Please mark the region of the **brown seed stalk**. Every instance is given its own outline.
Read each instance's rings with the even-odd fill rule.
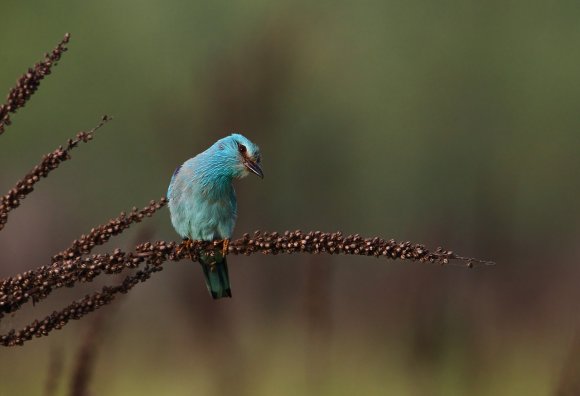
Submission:
[[[98,254],[87,257],[82,256],[88,254],[97,245],[103,244],[113,236],[121,233],[131,225],[153,215],[159,209],[166,205],[167,199],[163,198],[157,202],[152,200],[149,205],[140,210],[134,209],[127,215],[123,212],[119,217],[112,219],[106,224],[93,228],[89,234],[83,235],[72,243],[71,247],[53,256],[51,264],[0,281],[0,319],[6,313],[14,312],[31,299],[35,303],[45,298],[55,289],[74,286],[77,282],[89,282],[102,273],[109,274],[116,274],[127,268],[135,268],[145,259],[123,252],[119,249],[115,249],[112,254]]]
[[[95,246],[104,244],[112,237],[121,233],[135,223],[141,222],[144,218],[153,216],[155,212],[164,207],[167,203],[167,199],[163,196],[159,201],[151,200],[149,205],[140,210],[135,207],[127,214],[123,212],[117,217],[108,221],[106,224],[100,225],[94,228],[87,234],[82,236],[78,239],[73,241],[70,247],[52,257],[52,264],[66,260],[70,260],[83,255],[90,253]]]
[[[97,126],[90,130],[77,133],[76,138],[68,140],[66,147],[61,146],[52,152],[45,155],[39,164],[37,165],[20,180],[16,184],[13,188],[8,191],[5,195],[0,197],[0,232],[4,227],[8,218],[8,213],[18,207],[23,199],[34,190],[35,184],[39,182],[41,178],[46,178],[50,172],[57,168],[63,162],[70,159],[70,152],[82,142],[85,143],[93,139],[94,133],[108,122],[111,118],[105,115]]]
[[[15,86],[9,92],[6,103],[0,105],[0,134],[2,134],[7,126],[11,125],[9,113],[16,113],[18,109],[24,107],[26,103],[37,90],[44,77],[50,74],[52,67],[56,66],[61,57],[67,50],[66,46],[71,38],[68,32],[57,46],[49,53],[45,53],[45,58],[40,62],[37,63],[19,78]]]
[[[79,319],[89,313],[111,302],[118,293],[126,293],[137,284],[146,280],[155,272],[162,270],[164,262],[184,259],[199,260],[200,254],[207,251],[211,252],[215,249],[212,242],[200,241],[183,242],[179,244],[172,242],[158,241],[153,243],[149,242],[138,245],[134,252],[127,253],[117,249],[111,254],[95,254],[88,257],[77,257],[72,260],[58,261],[49,266],[30,271],[0,282],[0,314],[17,311],[30,297],[38,300],[44,298],[56,287],[73,286],[78,282],[91,282],[99,273],[116,274],[126,268],[136,268],[145,261],[146,267],[133,275],[127,276],[121,285],[113,287],[105,287],[99,292],[86,296],[58,312],[54,312],[41,321],[35,321],[19,331],[13,330],[0,337],[0,345],[8,346],[19,345],[35,337],[46,335],[52,330],[61,328],[72,319]],[[423,245],[384,239],[377,237],[363,238],[357,234],[344,236],[341,232],[329,233],[314,231],[305,233],[300,231],[286,231],[284,234],[256,231],[253,236],[246,234],[241,238],[230,242],[227,253],[248,255],[260,253],[267,255],[305,253],[310,254],[337,254],[370,256],[379,258],[400,259],[445,265],[453,261],[464,262],[469,268],[475,264],[494,264],[491,262],[457,256],[453,252],[439,248],[434,252],[429,251]]]

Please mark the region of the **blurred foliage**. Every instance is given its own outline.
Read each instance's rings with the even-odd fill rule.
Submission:
[[[216,303],[206,296],[198,266],[187,263],[167,267],[163,275],[131,292],[110,314],[91,385],[94,394],[249,394],[546,395],[564,387],[560,379],[579,323],[577,312],[580,249],[579,176],[580,31],[578,2],[568,1],[322,2],[290,1],[196,2],[180,0],[161,1],[37,2],[2,0],[0,92],[7,92],[22,72],[56,44],[67,30],[72,34],[70,50],[0,139],[1,183],[5,191],[45,154],[79,131],[92,127],[104,113],[116,117],[90,144],[72,155],[75,159],[39,185],[0,235],[0,277],[48,263],[49,257],[94,225],[163,194],[175,167],[229,132],[242,132],[262,147],[266,179],[251,178],[238,184],[240,213],[236,234],[259,228],[339,230],[442,245],[468,255],[496,260],[499,266],[473,271],[356,258],[240,257],[230,264],[234,299]],[[69,371],[85,325],[80,322],[52,336],[0,354],[0,395],[39,394],[45,381],[53,345],[66,348],[65,373]],[[165,212],[148,222],[158,239],[177,239]],[[68,291],[35,309],[48,312],[78,291]],[[108,244],[108,248],[134,243],[135,233]],[[28,316],[0,321],[0,330],[8,329]],[[17,254],[32,236],[38,245]],[[62,395],[69,388],[62,378]]]

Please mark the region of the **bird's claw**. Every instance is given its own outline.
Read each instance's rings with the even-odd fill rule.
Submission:
[[[228,239],[222,239],[224,240],[219,240],[212,242],[214,243],[214,247],[218,247],[221,243],[222,247],[221,252],[223,257],[224,256],[227,255],[228,251],[229,244],[230,240]]]
[[[187,251],[187,255],[191,258],[192,258],[191,251],[190,251],[193,246],[193,244],[192,240],[188,239],[184,239],[182,244],[177,250],[177,255],[179,256],[184,252],[182,251]]]
[[[228,251],[229,244],[230,240],[229,239],[225,239],[223,240],[222,251],[222,255],[225,256],[227,255]]]

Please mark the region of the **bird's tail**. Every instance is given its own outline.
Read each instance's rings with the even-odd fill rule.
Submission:
[[[200,263],[202,267],[204,274],[207,288],[213,298],[217,299],[225,297],[232,297],[229,278],[226,258],[221,251],[216,250],[213,256],[208,255],[200,258]]]

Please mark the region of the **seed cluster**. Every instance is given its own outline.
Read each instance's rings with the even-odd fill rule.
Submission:
[[[37,63],[18,79],[16,86],[11,89],[7,97],[7,103],[0,105],[0,135],[4,132],[6,126],[11,124],[9,113],[15,113],[19,108],[24,107],[26,103],[39,87],[41,81],[45,76],[50,74],[52,67],[56,65],[63,53],[67,51],[66,46],[70,39],[70,34],[67,33],[58,45],[50,53],[46,53],[43,61]]]
[[[127,253],[117,249],[111,254],[95,254],[88,257],[77,256],[71,259],[59,259],[50,266],[27,272],[0,282],[0,315],[15,311],[31,297],[34,301],[46,297],[52,289],[64,286],[72,287],[78,282],[91,282],[99,273],[116,274],[127,268],[136,268],[144,262],[146,266],[133,275],[127,276],[121,285],[111,287],[105,287],[100,291],[76,301],[62,310],[53,312],[41,321],[35,321],[19,331],[12,330],[8,334],[0,336],[0,345],[8,346],[19,345],[35,337],[47,335],[50,331],[60,329],[72,319],[78,319],[109,303],[120,293],[126,293],[137,284],[146,280],[155,272],[162,271],[164,262],[184,259],[199,260],[200,254],[216,248],[212,242],[200,241],[195,240],[180,243],[160,241],[143,243],[137,246],[134,252]],[[227,253],[249,255],[259,253],[268,255],[301,253],[358,255],[401,259],[442,264],[446,264],[453,260],[465,261],[469,267],[477,263],[491,264],[487,262],[458,256],[451,251],[438,248],[435,252],[431,252],[422,245],[409,242],[398,242],[377,237],[363,239],[359,234],[343,236],[341,232],[329,233],[318,231],[305,232],[299,231],[287,231],[282,234],[257,231],[251,236],[245,233],[242,238],[230,242]],[[149,210],[151,214],[162,206],[165,201],[158,203],[153,202],[141,212]],[[85,247],[71,250],[83,255]],[[139,218],[138,212],[133,211],[131,216],[127,217]],[[114,235],[113,231],[105,230],[108,237]],[[99,232],[90,232],[98,239]]]
[[[11,189],[5,195],[0,197],[0,231],[4,228],[8,218],[8,212],[18,207],[23,199],[34,190],[34,186],[42,178],[47,177],[49,173],[57,168],[62,162],[70,159],[70,152],[82,142],[85,143],[91,140],[95,132],[112,118],[104,116],[99,124],[89,131],[82,131],[78,133],[74,139],[69,139],[65,148],[61,146],[52,152],[45,155],[39,164],[37,165],[28,173]]]
[[[36,320],[19,331],[11,330],[6,334],[0,336],[0,345],[7,346],[21,345],[35,337],[47,336],[51,331],[60,329],[73,319],[78,319],[112,302],[119,293],[126,293],[136,285],[148,279],[153,273],[163,270],[162,264],[169,259],[176,261],[180,256],[174,253],[179,250],[174,242],[166,243],[162,241],[154,244],[148,243],[138,245],[134,253],[126,253],[116,248],[113,254],[101,254],[82,259],[78,257],[75,261],[83,262],[79,267],[71,263],[61,267],[61,276],[67,279],[73,286],[76,281],[91,281],[100,271],[110,274],[118,273],[125,268],[135,268],[146,261],[145,267],[134,274],[127,276],[121,284],[113,287],[104,287],[99,291],[75,301],[60,311],[55,311],[40,321]],[[30,273],[24,273],[21,278],[26,278]],[[3,301],[0,301],[0,307],[4,308]],[[43,274],[36,274],[42,278]],[[206,241],[199,244],[208,244]]]
[[[318,231],[303,232],[298,230],[288,231],[282,234],[256,231],[252,237],[246,233],[242,238],[229,244],[229,252],[235,254],[243,254],[247,255],[259,252],[266,254],[289,254],[302,252],[316,254],[320,253],[371,256],[379,257],[383,256],[392,259],[408,259],[416,261],[446,264],[451,260],[456,258],[453,252],[439,248],[435,253],[429,251],[424,245],[408,242],[397,242],[393,239],[387,240],[378,237],[364,238],[357,234],[344,236],[341,232],[329,233]]]
[[[4,314],[16,311],[25,303],[30,300],[37,302],[45,298],[55,289],[63,287],[72,287],[78,282],[91,282],[99,273],[114,274],[119,273],[125,268],[135,268],[144,261],[146,257],[137,257],[131,253],[126,253],[116,248],[113,253],[97,254],[87,257],[82,255],[90,253],[95,246],[105,243],[113,236],[121,233],[133,224],[151,216],[166,204],[166,199],[162,198],[159,202],[151,201],[149,205],[140,210],[134,208],[128,215],[124,213],[105,224],[92,229],[89,234],[83,235],[64,251],[54,256],[50,265],[41,267],[0,281],[0,319]]]
[[[150,277],[152,273],[162,270],[161,267],[147,266],[133,275],[127,276],[121,284],[111,287],[106,286],[99,291],[75,301],[60,311],[55,311],[41,320],[36,320],[18,331],[13,329],[6,334],[0,336],[0,345],[5,346],[12,346],[21,345],[35,337],[40,337],[48,335],[51,331],[60,329],[66,325],[70,320],[77,320],[94,311],[110,303],[115,298],[118,293],[126,293],[137,284],[146,280]]]
[[[57,254],[52,257],[52,264],[72,259],[90,253],[95,246],[104,244],[112,237],[121,233],[128,228],[134,223],[139,223],[146,217],[151,217],[157,211],[167,204],[167,199],[164,197],[157,201],[151,200],[149,205],[140,210],[133,206],[131,213],[127,214],[123,212],[116,218],[112,219],[107,223],[94,228],[87,234],[82,236],[78,239],[73,241],[72,245],[67,249]]]
[[[116,274],[127,268],[135,268],[145,262],[157,268],[168,260],[175,261],[187,258],[198,262],[201,253],[214,249],[212,242],[200,241],[187,241],[178,245],[173,242],[158,241],[153,243],[149,242],[138,245],[135,251],[128,253],[116,248],[112,253],[96,254],[86,257],[81,256],[85,250],[69,250],[76,252],[69,258],[61,258],[49,265],[0,281],[0,319],[4,314],[16,311],[31,298],[35,303],[47,297],[53,289],[64,287],[72,287],[79,282],[90,282],[101,273]],[[457,256],[452,252],[440,248],[435,252],[431,252],[422,245],[379,238],[362,238],[358,234],[345,236],[341,232],[331,233],[316,231],[305,233],[300,231],[286,232],[282,234],[257,231],[252,238],[248,233],[238,240],[231,241],[228,248],[229,254],[241,254],[248,255],[259,253],[268,255],[302,253],[318,254],[322,253],[371,256],[445,264],[452,260],[465,261],[469,267],[476,263],[485,263],[478,260]],[[159,203],[153,203],[141,211],[155,210]],[[89,247],[81,247],[89,250],[95,245],[87,241]],[[108,237],[114,234],[107,230]],[[134,217],[139,217],[136,211]]]

